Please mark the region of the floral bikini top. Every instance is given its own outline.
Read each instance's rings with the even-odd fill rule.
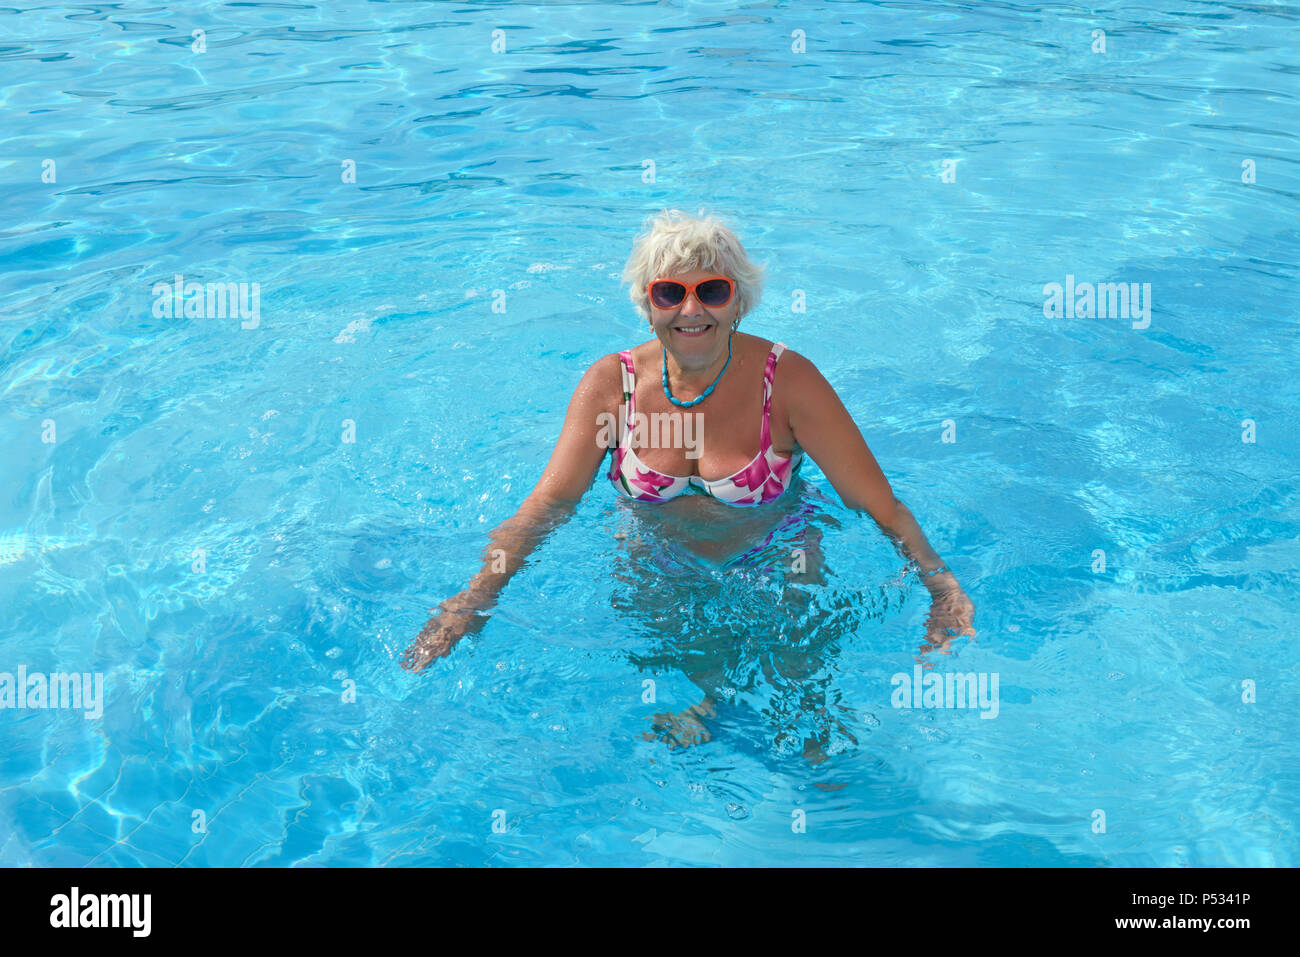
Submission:
[[[759,453],[746,467],[727,477],[711,481],[698,476],[672,476],[644,467],[628,440],[629,429],[635,426],[635,373],[630,350],[621,352],[623,390],[626,410],[621,422],[618,443],[612,450],[612,461],[608,476],[618,491],[635,500],[653,502],[664,502],[686,492],[693,487],[703,493],[737,506],[764,504],[778,498],[788,487],[802,462],[803,452],[797,450],[791,458],[784,457],[773,451],[770,433],[770,411],[776,363],[785,346],[776,342],[768,355],[764,375],[764,400]]]

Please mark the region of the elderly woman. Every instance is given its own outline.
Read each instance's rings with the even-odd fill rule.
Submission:
[[[541,478],[515,515],[493,530],[483,567],[462,592],[444,601],[403,657],[403,667],[417,671],[449,651],[460,638],[481,628],[499,592],[551,528],[567,517],[589,487],[604,456],[612,456],[607,476],[615,492],[653,510],[689,506],[694,516],[707,507],[715,523],[724,512],[783,502],[806,454],[815,461],[846,505],[866,512],[920,570],[921,579],[933,598],[926,638],[942,649],[957,634],[975,635],[972,603],[927,541],[911,512],[899,501],[839,396],[810,360],[778,343],[737,331],[742,318],[759,303],[762,275],[732,231],[714,217],[695,218],[670,209],[657,217],[638,239],[624,272],[634,303],[655,337],[631,349],[604,356],[589,367],[574,391],[557,443]],[[671,423],[673,442],[646,442],[654,423]]]

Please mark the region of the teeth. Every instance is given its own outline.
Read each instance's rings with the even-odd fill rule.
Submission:
[[[699,325],[701,326],[685,327],[678,327],[679,331],[688,332],[695,332],[704,330],[708,325]]]

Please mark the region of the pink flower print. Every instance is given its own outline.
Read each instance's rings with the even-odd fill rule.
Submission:
[[[772,475],[779,479],[783,486],[788,484],[794,460],[793,456],[789,458],[782,458],[776,455],[777,461],[771,466]]]
[[[627,449],[621,446],[614,446],[611,464],[607,477],[611,481],[616,479],[622,471],[623,462]]]
[[[735,476],[733,481],[737,488],[756,490],[764,488],[771,473],[771,469],[765,456],[759,456],[744,470]]]
[[[773,474],[768,480],[765,486],[761,502],[766,503],[779,497],[784,492],[785,488],[781,481]]]
[[[657,499],[661,498],[658,491],[673,484],[673,478],[649,469],[636,468],[631,484]]]

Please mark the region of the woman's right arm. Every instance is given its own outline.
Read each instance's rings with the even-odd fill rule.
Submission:
[[[459,639],[482,628],[486,621],[485,612],[491,608],[502,589],[546,535],[572,515],[574,508],[591,485],[595,473],[607,451],[605,436],[609,435],[607,414],[616,417],[622,396],[618,354],[608,355],[592,364],[574,390],[558,440],[540,480],[514,515],[492,530],[481,569],[461,592],[444,601],[402,657],[402,666],[417,673],[436,658],[447,655]]]

